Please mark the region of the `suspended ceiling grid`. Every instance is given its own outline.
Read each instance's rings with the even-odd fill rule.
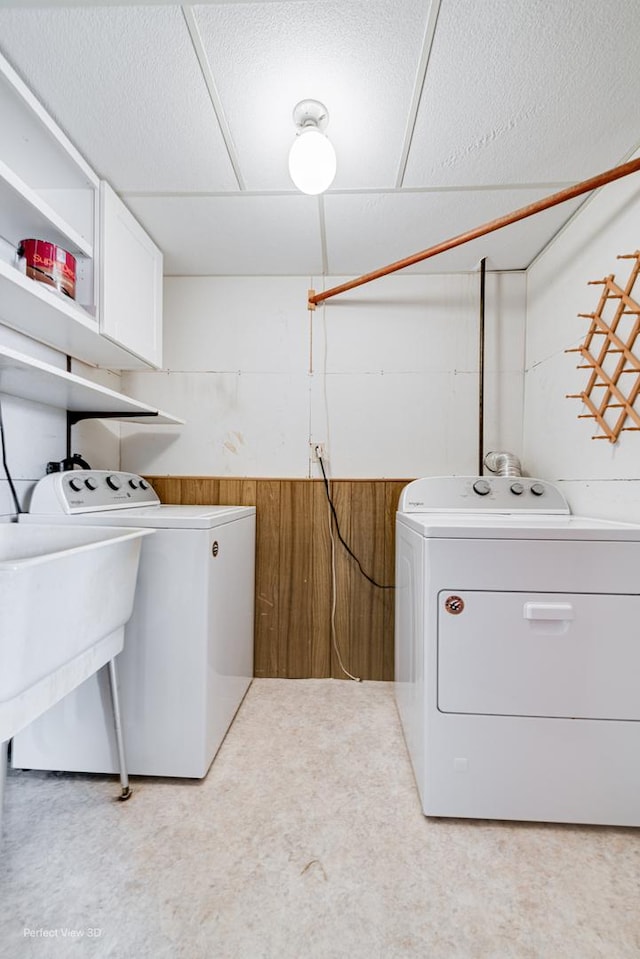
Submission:
[[[110,181],[163,250],[167,274],[350,276],[377,268],[623,162],[640,146],[640,98],[635,96],[640,15],[638,0],[425,0],[303,0],[177,5],[159,2],[125,6],[13,4],[0,0],[0,48],[100,175]],[[414,272],[473,270],[484,255],[491,269],[524,270],[582,202],[580,198],[410,269]],[[288,178],[287,155],[295,132],[290,114],[296,102],[309,96],[324,101],[330,113],[328,132],[338,154],[338,172],[332,188],[320,199],[299,195]]]

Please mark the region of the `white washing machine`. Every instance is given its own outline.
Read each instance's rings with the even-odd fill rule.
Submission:
[[[139,475],[123,472],[75,470],[46,476],[35,485],[28,514],[19,516],[23,522],[131,526],[157,530],[143,541],[133,613],[125,631],[125,648],[117,660],[125,751],[129,773],[138,775],[204,778],[253,677],[255,538],[255,507],[162,505],[153,489]],[[11,764],[19,768],[107,773],[118,771],[115,737],[105,720],[102,704],[108,694],[103,677],[93,677],[14,738]]]
[[[424,813],[433,816],[640,826],[640,526],[573,516],[559,490],[545,481],[523,477],[429,477],[410,482],[401,495],[396,524],[395,695]]]

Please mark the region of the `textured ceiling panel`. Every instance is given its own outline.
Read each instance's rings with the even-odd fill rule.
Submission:
[[[168,275],[305,275],[322,273],[322,261],[317,198],[293,194],[281,196],[189,197],[125,197],[126,203],[165,253],[164,272]]]
[[[328,109],[330,118],[327,133],[336,148],[339,163],[334,188],[387,188],[395,185],[429,5],[425,0],[320,0],[314,3],[282,3],[194,7],[209,61],[240,159],[241,170],[249,190],[292,190],[287,168],[288,153],[296,133],[291,112],[297,101],[308,98],[321,100]]]
[[[363,274],[414,254],[536,201],[547,194],[539,190],[449,192],[426,194],[401,193],[359,196],[327,196],[325,200],[329,274],[343,271],[349,274]],[[578,206],[582,200],[574,200],[427,260],[409,269],[415,272],[432,273],[473,270],[483,256],[491,269],[523,270]]]
[[[116,190],[180,191],[237,189],[237,185],[179,6],[95,8],[76,9],[0,10],[0,48],[99,174],[108,179]]]
[[[404,186],[522,183],[583,179],[616,164],[636,145],[640,134],[640,100],[637,96],[637,43],[640,36],[640,5],[637,0],[590,0],[586,2],[559,0],[442,0],[431,57],[405,178]]]
[[[640,0],[261,0],[257,2],[212,2],[183,7],[167,4],[29,8],[0,1],[0,47],[98,173],[120,193],[164,251],[167,273],[320,275],[353,275],[375,269],[621,162],[640,141],[640,99],[637,95],[637,41],[640,34]],[[322,201],[301,196],[289,181],[286,158],[295,133],[291,113],[297,100],[308,97],[323,100],[331,114],[327,131],[338,151],[338,171],[334,186]],[[521,269],[552,237],[580,199],[414,268],[428,273],[473,268],[484,254],[493,269]],[[403,191],[394,189],[410,141]],[[433,46],[428,42],[434,20]]]

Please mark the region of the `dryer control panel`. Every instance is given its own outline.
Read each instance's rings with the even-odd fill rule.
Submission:
[[[33,491],[29,508],[31,514],[60,514],[64,515],[158,505],[160,500],[150,484],[139,475],[121,471],[71,470],[66,472],[48,474],[37,483]]]
[[[469,511],[487,513],[526,513],[569,514],[570,510],[566,500],[558,488],[545,480],[530,477],[468,476],[451,476],[447,477],[423,477],[408,484],[402,492],[397,511],[408,513]]]

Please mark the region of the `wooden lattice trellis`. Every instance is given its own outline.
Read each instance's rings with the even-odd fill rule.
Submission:
[[[590,285],[603,285],[603,290],[595,312],[577,315],[592,320],[584,341],[580,347],[564,351],[580,353],[584,361],[576,368],[592,370],[584,392],[566,396],[580,399],[591,412],[579,415],[579,418],[593,418],[602,432],[595,435],[591,439],[606,439],[613,443],[617,442],[621,432],[640,430],[640,414],[633,408],[640,391],[640,362],[633,351],[640,329],[640,305],[630,296],[640,272],[640,250],[632,254],[620,255],[617,259],[629,259],[635,261],[624,289],[617,284],[613,273],[602,280],[590,281]],[[597,337],[603,338],[596,350]],[[603,390],[603,394],[596,394],[595,390]],[[625,425],[629,420],[634,425]]]

